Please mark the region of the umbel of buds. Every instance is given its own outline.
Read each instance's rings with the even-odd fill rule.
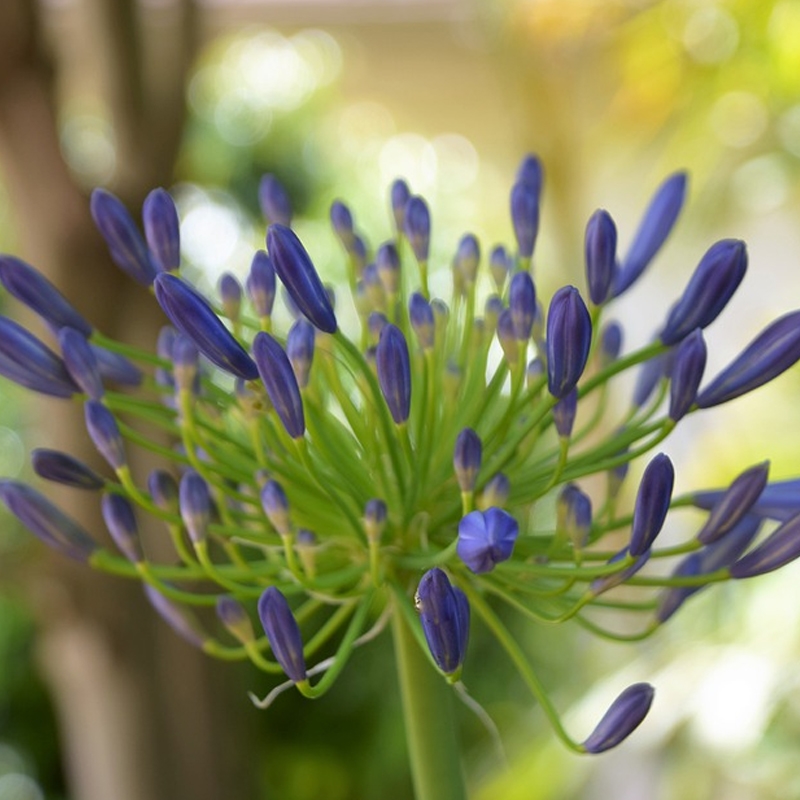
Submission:
[[[464,686],[480,666],[469,659],[468,639],[492,635],[491,646],[504,651],[563,742],[577,753],[600,753],[620,743],[646,718],[654,691],[646,682],[626,688],[583,742],[570,737],[535,671],[535,660],[510,633],[499,607],[549,624],[577,619],[597,635],[619,640],[595,611],[609,604],[641,619],[640,639],[664,624],[703,588],[776,570],[800,555],[800,479],[769,483],[767,461],[741,471],[727,487],[674,495],[679,469],[659,446],[683,420],[764,386],[800,360],[800,309],[769,323],[731,363],[707,378],[705,333],[746,278],[747,247],[733,239],[710,244],[682,293],[646,315],[662,321],[647,341],[628,341],[623,320],[610,317],[616,298],[642,278],[675,226],[686,198],[686,175],[672,174],[657,188],[637,227],[600,209],[589,219],[585,235],[586,286],[563,286],[544,298],[535,255],[545,175],[538,157],[526,156],[509,188],[510,219],[490,248],[468,232],[452,243],[435,240],[434,209],[399,178],[387,193],[387,221],[396,236],[371,250],[357,225],[357,209],[337,200],[330,209],[330,245],[339,242],[349,280],[336,291],[350,294],[359,319],[337,318],[335,298],[316,270],[312,247],[293,231],[291,199],[276,177],[263,176],[258,197],[267,224],[246,274],[225,274],[213,296],[204,296],[181,269],[179,214],[169,193],[158,188],[145,200],[142,231],[119,199],[101,189],[93,194],[90,208],[113,261],[134,280],[151,288],[166,318],[152,354],[111,340],[95,328],[40,272],[14,256],[0,256],[0,285],[44,323],[35,333],[0,316],[0,376],[35,392],[82,403],[88,436],[108,466],[99,474],[69,454],[40,448],[31,455],[37,477],[95,496],[109,532],[86,532],[37,489],[11,478],[0,480],[0,501],[45,545],[99,570],[142,580],[153,607],[186,641],[221,659],[247,659],[271,676],[286,675],[261,704],[266,706],[289,687],[313,699],[329,691],[356,648],[374,640],[387,623],[394,629],[401,674],[416,657],[430,678],[476,705]],[[705,515],[687,541],[662,545],[663,531],[687,505]],[[147,514],[163,526],[175,551],[172,560],[158,559],[138,527]],[[453,295],[432,298],[427,275],[452,265]],[[149,475],[135,474],[127,458],[134,447],[164,459]],[[533,506],[550,510],[551,528],[534,527]],[[273,311],[283,301],[293,319],[282,327]],[[625,488],[631,463],[640,462],[638,484]],[[637,377],[631,398],[620,395],[632,371]],[[192,606],[216,608],[216,617],[194,616]]]

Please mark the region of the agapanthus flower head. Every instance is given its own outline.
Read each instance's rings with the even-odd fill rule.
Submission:
[[[474,574],[481,574],[493,570],[497,564],[507,560],[511,557],[520,528],[514,517],[504,510],[492,507],[484,511],[473,511],[462,518],[458,526],[458,538],[457,553],[459,557]]]
[[[172,629],[176,633],[189,644],[200,649],[204,646],[206,640],[199,627],[197,620],[183,607],[172,601],[157,589],[149,584],[145,584],[144,589],[147,599],[160,616]]]
[[[199,351],[194,341],[186,335],[179,333],[174,339],[172,350],[173,377],[176,390],[194,392],[199,366]]]
[[[297,683],[305,681],[307,676],[303,648],[302,636],[298,624],[284,595],[275,587],[268,587],[261,596],[258,603],[258,614],[275,658],[291,680]]]
[[[147,483],[148,489],[154,504],[161,510],[165,512],[174,514],[178,512],[179,506],[179,489],[177,481],[170,473],[163,469],[154,469],[149,474]]]
[[[174,201],[168,192],[160,187],[150,192],[145,199],[142,211],[142,218],[146,240],[152,261],[160,271],[176,271],[180,265],[180,230],[178,213]]]
[[[379,540],[385,528],[387,519],[387,507],[386,502],[378,498],[372,498],[366,504],[364,510],[364,526],[368,539],[375,541]]]
[[[730,568],[730,576],[736,579],[750,578],[776,570],[800,557],[800,514],[796,514],[776,529],[759,545],[736,561]]]
[[[497,338],[502,348],[505,358],[509,365],[513,366],[518,363],[520,350],[519,341],[516,334],[512,313],[509,308],[505,308],[498,317],[496,330]]]
[[[429,350],[434,346],[435,336],[435,320],[432,306],[421,293],[416,292],[411,295],[409,302],[409,317],[411,325],[417,337],[420,347],[424,350]]]
[[[516,182],[525,186],[540,200],[543,187],[544,179],[544,171],[542,163],[539,157],[530,153],[525,155],[521,161],[516,174]]]
[[[314,353],[315,337],[315,328],[307,321],[301,318],[292,325],[287,336],[286,353],[294,371],[299,389],[303,389],[308,385]]]
[[[101,378],[105,381],[122,386],[137,387],[142,383],[143,375],[142,371],[125,356],[89,342],[96,359]]]
[[[268,519],[277,532],[282,536],[291,536],[292,528],[289,513],[289,503],[284,490],[280,483],[273,479],[265,481],[260,493],[261,504]]]
[[[498,472],[489,479],[483,488],[480,500],[480,508],[484,511],[492,507],[503,508],[506,504],[508,500],[510,492],[510,482],[508,476],[501,472]]]
[[[587,362],[591,343],[592,325],[588,310],[577,289],[572,286],[566,286],[556,292],[551,301],[546,321],[547,329],[546,337],[548,380],[548,389],[555,398],[560,399],[566,396],[575,387],[583,372]]]
[[[289,196],[284,186],[274,174],[264,174],[260,180],[258,196],[262,213],[269,223],[275,223],[287,226],[291,225],[292,215],[292,209]]]
[[[569,438],[571,435],[576,415],[578,402],[577,389],[575,387],[553,406],[553,417],[556,431],[561,438]]]
[[[445,572],[438,568],[433,568],[424,574],[418,586],[415,596],[415,603],[426,640],[432,656],[437,665],[445,674],[450,675],[459,671],[464,661],[469,635],[469,605],[466,597],[460,589],[452,585]]]
[[[354,223],[352,213],[346,204],[339,200],[335,200],[331,205],[330,210],[330,220],[334,230],[344,246],[349,250],[352,246],[353,240],[355,235],[354,228]]]
[[[592,505],[590,497],[575,484],[566,484],[561,491],[557,499],[557,531],[567,537],[576,548],[584,548],[587,542],[592,522]]]
[[[513,268],[513,258],[508,251],[505,245],[499,244],[492,248],[489,259],[489,265],[490,273],[496,289],[500,293],[503,291],[507,277],[511,272]]]

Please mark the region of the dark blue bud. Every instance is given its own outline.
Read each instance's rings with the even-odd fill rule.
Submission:
[[[265,332],[259,332],[253,340],[253,354],[261,377],[271,402],[284,426],[291,437],[295,439],[302,438],[305,432],[305,421],[302,400],[296,376],[288,357],[277,341]]]
[[[400,258],[394,243],[388,242],[381,245],[376,252],[375,262],[378,274],[386,292],[392,295],[398,294],[400,287]]]
[[[480,505],[483,510],[493,507],[503,508],[508,500],[510,492],[510,482],[507,476],[503,473],[496,473],[485,485],[482,492]]]
[[[435,320],[432,306],[422,294],[416,292],[411,295],[409,302],[409,314],[411,325],[418,339],[420,346],[423,350],[429,350],[433,348],[435,340]]]
[[[96,189],[91,193],[90,206],[91,214],[98,229],[106,242],[113,261],[134,280],[145,286],[151,285],[157,273],[144,240],[122,202],[112,194],[102,189]]]
[[[644,405],[651,396],[663,378],[668,377],[671,373],[676,352],[674,348],[651,358],[639,367],[632,400],[635,406],[640,407]]]
[[[405,338],[399,328],[389,323],[383,330],[376,351],[376,365],[379,384],[394,422],[399,425],[407,421],[410,412],[411,396],[411,378],[409,352]]]
[[[617,360],[621,352],[623,340],[623,330],[621,325],[615,321],[610,321],[603,326],[600,335],[600,343],[599,350],[600,366],[603,367],[610,365]]]
[[[509,291],[509,304],[515,336],[519,341],[525,341],[530,338],[536,311],[536,294],[533,281],[528,271],[521,271],[514,274],[511,280]]]
[[[252,623],[244,607],[235,597],[223,595],[217,599],[216,612],[218,617],[228,631],[239,641],[244,644],[252,642],[255,638]]]
[[[276,291],[276,274],[270,258],[264,250],[258,250],[253,257],[250,270],[245,287],[249,298],[256,312],[259,317],[271,317]]]
[[[516,175],[516,182],[525,186],[534,193],[538,200],[542,191],[544,178],[542,165],[540,160],[535,154],[527,154],[520,163]]]
[[[488,331],[496,331],[500,314],[502,313],[505,307],[501,298],[498,295],[494,294],[488,297],[484,306],[484,318]]]
[[[347,250],[350,250],[354,236],[354,224],[351,212],[347,205],[336,199],[332,204],[330,210],[330,220],[336,234]]]
[[[597,754],[608,750],[618,745],[638,727],[649,711],[654,695],[654,688],[648,683],[637,683],[626,688],[614,701],[590,735],[583,743],[584,749],[590,753]]]
[[[54,328],[70,327],[79,331],[87,337],[92,334],[92,327],[51,282],[40,273],[22,260],[9,256],[0,256],[0,282],[11,295],[31,309]]]
[[[97,400],[102,398],[104,390],[97,360],[93,351],[83,334],[73,328],[62,328],[58,334],[59,343],[66,368],[70,376],[86,395],[92,399]]]
[[[466,653],[469,631],[469,606],[465,595],[461,590],[451,584],[446,574],[440,568],[433,568],[424,574],[419,584],[415,597],[415,604],[420,616],[421,625],[432,657],[441,671],[448,675],[455,673],[462,666]]]
[[[136,563],[144,561],[138,527],[133,508],[128,500],[123,496],[112,493],[105,493],[101,502],[102,513],[106,525],[116,545],[129,561]]]
[[[200,474],[193,470],[188,470],[181,478],[179,486],[179,509],[182,520],[192,542],[198,544],[206,540],[208,535],[208,527],[211,521],[212,503],[209,487]]]
[[[300,389],[305,388],[308,384],[314,354],[315,340],[315,328],[306,319],[300,319],[293,324],[288,333],[286,343],[286,354],[294,371]]]
[[[577,289],[571,285],[558,290],[551,300],[546,323],[546,342],[548,377],[548,388],[551,394],[558,399],[565,397],[577,384],[585,368],[589,353],[592,331],[591,319],[588,310]]]
[[[173,476],[168,472],[162,469],[154,469],[149,474],[147,483],[149,492],[152,500],[156,507],[165,512],[175,514],[179,509],[179,491],[178,484]]]
[[[173,325],[195,342],[200,351],[214,364],[235,376],[251,381],[259,375],[254,362],[225,326],[207,302],[196,290],[176,276],[169,273],[160,273],[155,280],[155,297]]]
[[[292,299],[303,314],[318,328],[327,333],[334,333],[337,329],[336,318],[325,289],[307,252],[298,238],[291,229],[282,225],[274,224],[269,227],[267,235],[267,250],[277,273]]]
[[[617,230],[612,218],[607,211],[600,209],[593,214],[587,225],[585,236],[585,256],[588,291],[592,303],[599,306],[608,299],[612,284],[616,262]]]
[[[697,405],[701,408],[707,408],[727,402],[759,387],[775,378],[797,362],[800,357],[800,311],[794,311],[783,316],[773,322],[752,341],[745,350],[730,363],[697,397]]]
[[[519,360],[519,343],[515,333],[514,324],[512,314],[510,309],[504,309],[500,314],[498,318],[496,331],[498,340],[502,348],[506,360],[510,366],[516,365]]]
[[[502,293],[506,279],[513,267],[513,259],[506,249],[504,245],[497,245],[491,250],[489,266],[491,275],[498,293]]]
[[[800,478],[768,484],[756,502],[751,508],[750,513],[762,519],[772,519],[778,521],[785,521],[800,512]],[[711,490],[696,492],[690,497],[694,506],[710,511],[720,500],[724,495],[726,490]]]
[[[735,478],[714,504],[704,526],[698,534],[697,539],[704,544],[708,545],[722,538],[750,512],[767,485],[769,462],[765,461],[746,470]]]
[[[669,416],[674,422],[678,422],[689,410],[695,402],[698,390],[705,368],[707,357],[707,350],[702,331],[698,328],[684,339],[676,349],[671,372]]]
[[[713,322],[729,301],[744,277],[747,267],[747,256],[745,244],[741,241],[728,239],[715,243],[701,259],[680,299],[672,306],[660,338],[664,344],[671,345],[679,342],[696,328],[704,328]]]
[[[193,393],[196,387],[199,363],[199,351],[193,340],[181,333],[176,336],[172,350],[173,373],[176,390],[185,390]]]
[[[382,534],[386,524],[387,516],[387,507],[384,501],[376,498],[368,501],[365,506],[364,511],[364,526],[367,537],[370,541],[378,541]]]
[[[229,272],[225,272],[220,278],[219,283],[219,291],[223,312],[228,319],[235,322],[239,319],[243,292],[242,287],[236,276]]]
[[[87,562],[98,546],[88,534],[73,520],[33,488],[22,483],[10,480],[0,480],[0,498],[10,511],[29,531],[46,544],[62,554],[81,562]]]
[[[653,458],[646,467],[638,489],[633,515],[631,538],[629,549],[630,555],[639,556],[648,551],[662,528],[670,505],[674,481],[674,468],[667,454],[660,453]]]
[[[10,319],[0,316],[0,373],[12,381],[40,393],[58,397],[70,397],[78,392],[79,388],[69,375],[63,362],[58,356],[28,331]]]
[[[431,224],[429,209],[424,199],[418,196],[409,197],[405,210],[404,221],[404,230],[417,261],[422,262],[428,262]]]
[[[126,357],[90,343],[91,348],[95,357],[100,375],[102,379],[119,385],[135,387],[141,384],[143,376],[141,370],[137,367]]]
[[[519,257],[527,259],[531,258],[538,234],[539,224],[539,197],[531,188],[522,183],[516,183],[512,189],[510,197],[510,206],[512,222],[517,243]]]
[[[730,573],[733,578],[739,579],[753,577],[773,571],[800,557],[800,514],[797,514],[782,524],[764,540],[761,544],[734,563],[730,568]]]
[[[176,633],[189,644],[198,648],[204,648],[205,638],[199,629],[197,621],[190,613],[173,602],[149,584],[144,584],[144,590],[149,602],[161,617],[172,629]]]
[[[307,677],[301,633],[297,622],[284,595],[276,587],[268,587],[258,601],[258,613],[264,630],[276,660],[294,683],[305,681]]]
[[[274,480],[268,480],[261,489],[260,498],[263,510],[272,525],[281,536],[289,536],[292,530],[289,514],[289,503],[281,484]]]
[[[272,174],[264,174],[261,179],[258,192],[259,202],[263,215],[269,223],[276,223],[287,226],[291,225],[292,209],[288,194],[280,181]]]
[[[510,558],[519,532],[518,522],[512,516],[502,509],[491,507],[484,511],[474,511],[463,517],[459,523],[458,532],[457,554],[470,570],[476,574],[486,573],[494,569],[495,565]]]
[[[111,411],[99,401],[90,400],[85,403],[84,411],[86,427],[93,442],[98,451],[115,471],[126,465],[126,459],[124,443],[116,421]]]
[[[480,246],[476,237],[472,233],[463,235],[459,242],[455,258],[455,265],[460,274],[463,278],[467,285],[474,284],[476,279],[480,261]]]
[[[375,344],[379,341],[380,335],[383,329],[389,322],[385,314],[378,311],[374,311],[369,314],[367,321],[367,326],[369,333],[371,342]]]
[[[461,430],[456,439],[453,457],[453,465],[459,486],[462,492],[470,492],[474,491],[481,465],[482,457],[482,441],[475,431],[468,427]]]
[[[591,499],[576,484],[567,484],[560,492],[556,502],[557,524],[557,530],[567,536],[576,548],[583,548],[587,543],[592,523],[592,506]]]
[[[178,213],[173,200],[169,193],[160,187],[149,193],[144,201],[142,215],[145,235],[152,260],[160,271],[174,271],[178,269],[180,264],[180,230]]]
[[[577,411],[578,396],[577,389],[574,388],[556,403],[552,410],[555,426],[559,437],[566,438],[570,437],[573,427]]]
[[[408,202],[411,196],[409,188],[406,182],[402,179],[398,178],[392,184],[390,192],[390,199],[396,231],[400,232],[404,231],[405,213]]]
[[[685,200],[687,184],[687,175],[681,171],[666,179],[656,191],[641,221],[628,252],[615,277],[613,289],[614,296],[620,295],[639,278],[663,244],[673,228]]]
[[[105,484],[105,480],[82,462],[66,453],[49,449],[37,448],[32,451],[31,456],[32,465],[35,473],[46,480],[79,489],[88,490],[96,490],[102,488]]]

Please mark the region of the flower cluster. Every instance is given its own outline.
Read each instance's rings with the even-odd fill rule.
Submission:
[[[346,333],[339,325],[332,290],[325,286],[293,228],[290,200],[274,176],[264,177],[259,196],[267,222],[266,249],[255,253],[244,285],[230,273],[221,279],[217,297],[206,297],[180,274],[179,216],[168,192],[151,192],[143,207],[144,237],[121,202],[101,189],[92,194],[91,212],[115,262],[137,282],[150,287],[168,320],[150,354],[103,337],[40,273],[16,257],[0,256],[0,284],[41,317],[57,341],[58,352],[8,318],[0,318],[0,374],[39,393],[83,401],[87,433],[110,469],[104,476],[61,451],[36,450],[32,469],[43,479],[97,494],[116,553],[90,535],[34,488],[14,480],[0,480],[0,499],[34,534],[61,553],[111,573],[142,580],[153,606],[179,634],[214,657],[250,660],[265,672],[287,675],[265,702],[290,685],[312,698],[329,690],[354,648],[377,636],[387,622],[406,627],[443,678],[461,688],[471,624],[479,620],[507,653],[565,744],[579,752],[598,753],[618,744],[643,721],[654,690],[643,682],[624,690],[586,740],[576,742],[564,729],[528,657],[507,630],[497,605],[506,605],[536,622],[576,621],[601,635],[620,638],[592,617],[592,608],[612,608],[644,617],[637,639],[658,629],[695,593],[715,582],[752,577],[780,567],[800,554],[800,482],[768,483],[768,464],[753,465],[724,489],[673,496],[674,466],[667,455],[657,452],[645,466],[631,515],[617,506],[629,463],[655,449],[685,416],[725,403],[772,380],[800,359],[800,310],[775,320],[719,374],[705,381],[706,347],[702,331],[720,314],[744,277],[748,260],[744,243],[727,239],[711,245],[649,344],[625,350],[622,325],[607,316],[615,300],[641,276],[670,234],[685,200],[686,176],[675,173],[656,190],[624,258],[618,253],[616,223],[601,209],[589,219],[585,237],[586,292],[565,285],[544,305],[537,292],[533,263],[543,179],[540,161],[531,155],[522,162],[509,197],[516,249],[496,245],[484,270],[477,237],[466,233],[454,251],[450,301],[431,297],[428,282],[431,216],[427,203],[399,179],[391,186],[390,205],[396,236],[373,251],[357,230],[351,209],[337,200],[329,216],[348,263],[349,293],[335,300],[354,303],[360,325]],[[688,505],[708,512],[698,534],[679,545],[660,547],[657,539],[671,511]],[[142,513],[159,520],[175,545],[172,563],[155,563],[138,533]],[[619,418],[605,404],[615,377],[637,369],[635,396]],[[165,467],[137,476],[127,460],[131,446],[160,454]],[[294,322],[288,330],[275,330],[272,319],[279,281]],[[549,503],[553,520],[550,530],[531,527],[531,509]],[[605,476],[605,497],[589,496],[586,478]],[[160,430],[157,442],[143,432]]]

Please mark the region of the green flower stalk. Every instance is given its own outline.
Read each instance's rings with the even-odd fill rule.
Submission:
[[[712,245],[682,296],[660,317],[667,321],[648,343],[623,345],[623,324],[605,316],[663,246],[683,206],[687,178],[680,172],[657,189],[624,260],[616,259],[616,226],[604,211],[591,218],[586,239],[588,293],[567,285],[539,303],[532,268],[543,182],[541,163],[531,155],[523,161],[509,198],[514,242],[495,246],[483,275],[477,238],[467,234],[459,243],[452,298],[430,297],[432,210],[399,179],[392,185],[390,206],[397,239],[380,247],[372,265],[349,208],[338,201],[330,211],[335,233],[344,244],[358,323],[344,326],[308,252],[291,227],[290,198],[272,175],[262,180],[259,199],[268,221],[267,251],[256,251],[246,281],[226,278],[221,301],[203,296],[180,272],[176,207],[162,190],[147,198],[144,237],[117,198],[98,189],[91,210],[117,264],[139,282],[150,285],[169,322],[152,354],[108,339],[87,323],[35,269],[9,256],[0,257],[0,284],[41,316],[62,347],[60,355],[15,323],[0,317],[0,375],[33,390],[84,405],[88,434],[112,469],[99,476],[64,453],[38,450],[33,461],[38,477],[97,494],[115,546],[98,543],[38,492],[16,481],[0,481],[0,500],[42,541],[91,567],[144,583],[153,606],[183,637],[216,658],[248,660],[271,675],[287,674],[260,706],[295,688],[312,699],[330,690],[356,647],[368,644],[391,623],[407,723],[415,790],[419,800],[457,800],[465,796],[448,692],[477,707],[465,688],[472,676],[467,634],[489,633],[511,661],[562,741],[576,753],[599,753],[620,743],[641,723],[651,706],[653,687],[639,682],[622,693],[587,739],[567,733],[530,657],[507,630],[500,609],[522,614],[532,625],[573,621],[610,640],[647,637],[704,587],[774,570],[800,555],[800,481],[768,484],[766,463],[744,472],[729,488],[673,496],[674,465],[664,453],[648,457],[683,419],[758,388],[800,360],[800,311],[784,315],[703,388],[705,345],[701,332],[720,312],[743,278],[747,255],[740,241]],[[672,515],[691,505],[707,512],[706,523],[682,545],[660,546],[657,535]],[[176,553],[170,561],[154,560],[136,527],[143,514],[153,515],[169,534]],[[604,628],[593,610],[610,606],[641,619],[640,631],[623,636]],[[632,461],[648,460],[633,512],[620,508],[619,491]],[[605,402],[617,378],[633,370],[641,375],[629,408]],[[165,460],[149,477],[133,474],[127,455],[133,447],[151,451]],[[296,321],[284,331],[272,324],[277,275]],[[552,513],[550,528],[531,528],[531,509],[540,504]],[[606,475],[607,495],[590,492],[587,478]]]

